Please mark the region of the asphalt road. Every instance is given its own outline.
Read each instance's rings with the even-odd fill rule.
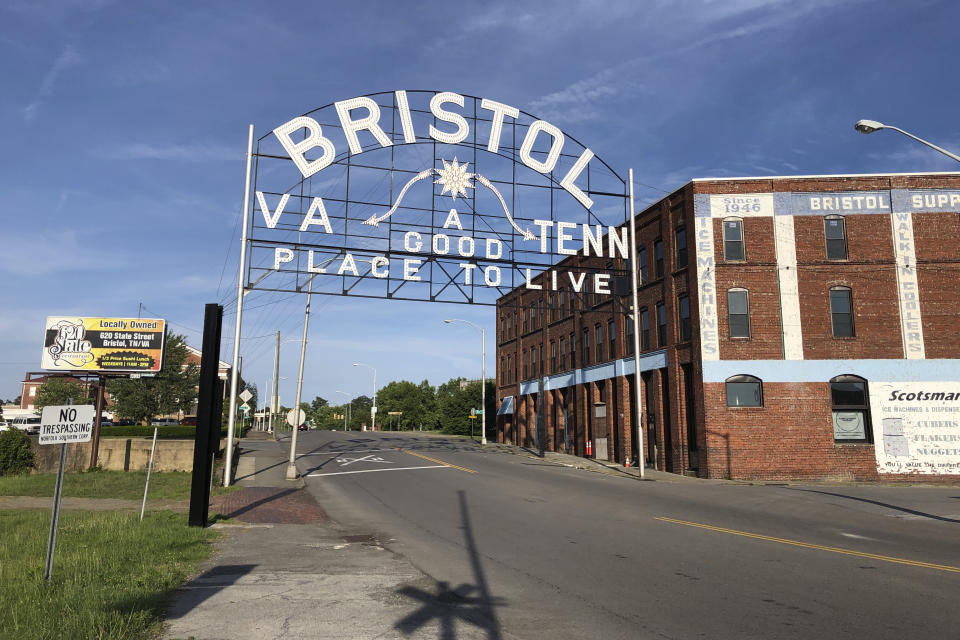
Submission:
[[[300,432],[298,465],[309,489],[332,519],[379,539],[388,549],[401,554],[435,581],[432,592],[415,589],[405,595],[425,601],[420,614],[402,622],[411,633],[437,613],[430,601],[457,602],[457,618],[444,622],[453,639],[458,628],[482,629],[488,638],[764,638],[821,638],[908,639],[960,637],[960,488],[759,485],[703,481],[641,481],[580,470],[525,456],[487,450],[468,440],[385,433]]]

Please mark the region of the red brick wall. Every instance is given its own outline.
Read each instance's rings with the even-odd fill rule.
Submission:
[[[703,392],[708,408],[707,421],[706,450],[710,465],[699,474],[706,477],[751,480],[804,479],[830,481],[866,481],[877,480],[894,481],[955,482],[959,476],[939,476],[878,473],[874,444],[852,443],[839,444],[834,441],[829,383],[787,383],[763,382],[764,407],[726,407],[725,383],[705,383]],[[876,416],[872,416],[874,438],[881,426]]]

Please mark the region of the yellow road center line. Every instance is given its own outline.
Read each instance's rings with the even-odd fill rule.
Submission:
[[[656,520],[740,536],[785,544],[804,548],[813,549],[889,562],[944,571],[960,573],[960,567],[930,563],[868,553],[847,549],[826,546],[794,540],[780,538],[686,521],[663,517],[655,517]]]
[[[398,451],[422,458],[423,459],[443,465],[449,467],[469,473],[475,473],[477,471],[463,467],[439,460],[428,456],[404,449],[398,449]]]

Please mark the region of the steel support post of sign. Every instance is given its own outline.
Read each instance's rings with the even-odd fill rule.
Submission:
[[[104,390],[106,378],[103,374],[98,375],[98,387],[97,396],[95,404],[95,411],[93,431],[91,445],[91,455],[89,467],[91,470],[97,466],[99,449],[99,442],[102,420],[102,413],[104,405]]]
[[[299,476],[295,464],[297,439],[299,430],[299,419],[304,365],[307,342],[311,300],[312,294],[312,282],[313,278],[311,277],[308,282],[308,288],[300,358],[299,362],[298,377],[293,414],[297,419],[292,431],[289,463],[286,472],[286,480],[296,480]]]
[[[645,459],[641,404],[640,343],[638,295],[638,276],[636,230],[633,184],[633,168],[628,170],[629,199],[631,271],[632,307],[634,362],[635,413],[637,422],[638,460],[639,477],[643,478],[645,474]]]
[[[54,502],[48,542],[45,573],[44,579],[49,582],[51,578],[58,520],[61,500],[63,478],[66,455],[66,442],[60,444],[60,452],[58,473],[55,487]]]
[[[246,279],[246,261],[251,175],[254,133],[254,125],[249,125],[245,183],[243,206],[242,232],[238,278],[237,303],[230,388],[230,404],[224,474],[224,486],[230,486],[232,477],[233,447],[233,432],[236,421],[236,398],[239,374],[239,352],[245,277]]]

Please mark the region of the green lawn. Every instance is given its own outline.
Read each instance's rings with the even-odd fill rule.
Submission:
[[[211,542],[219,536],[215,530],[186,526],[186,515],[167,512],[148,513],[141,524],[136,513],[61,511],[51,583],[43,581],[51,514],[44,511],[0,511],[0,637],[22,640],[59,638],[140,639],[155,637],[160,629],[160,619],[172,593],[212,552]]]
[[[63,496],[71,497],[142,499],[146,477],[146,471],[109,471],[103,470],[64,474]],[[57,473],[45,473],[20,476],[10,476],[0,477],[0,496],[33,496],[38,497],[53,496]],[[151,475],[148,499],[186,500],[190,498],[191,472],[153,472]],[[214,487],[213,495],[234,490],[234,488]]]

